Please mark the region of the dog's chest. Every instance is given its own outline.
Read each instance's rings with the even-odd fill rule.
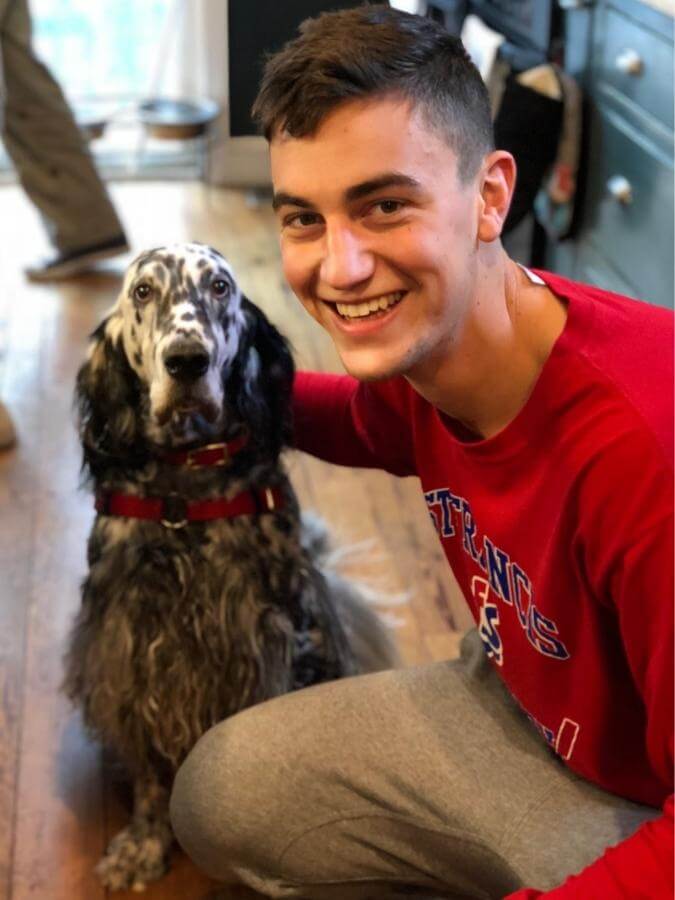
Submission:
[[[224,661],[247,657],[242,648],[251,645],[266,654],[262,644],[288,648],[279,652],[287,659],[287,689],[302,687],[335,676],[327,658],[321,612],[312,599],[318,572],[299,539],[299,524],[293,510],[176,530],[166,529],[157,523],[98,517],[90,539],[90,571],[84,590],[85,602],[93,608],[102,633],[132,633],[136,647],[153,646],[160,637],[165,661],[185,658],[192,669],[208,653]]]
[[[192,524],[180,529],[167,528],[160,523],[116,517],[99,516],[95,523],[90,539],[89,552],[90,568],[99,583],[113,587],[127,582],[152,600],[152,583],[158,587],[156,602],[162,606],[181,601],[207,601],[231,592],[235,603],[237,594],[265,592],[273,601],[283,596],[290,598],[299,588],[299,583],[306,568],[304,553],[300,545],[298,524],[291,511],[255,516],[244,516],[234,519]]]

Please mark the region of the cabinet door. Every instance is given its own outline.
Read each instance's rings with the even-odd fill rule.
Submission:
[[[635,287],[624,279],[612,266],[607,259],[595,250],[592,244],[587,242],[581,244],[578,249],[575,258],[573,277],[580,282],[600,287],[606,290],[637,299],[654,301],[643,296],[639,296]]]
[[[594,33],[593,80],[602,92],[618,95],[652,116],[669,130],[673,130],[673,58],[672,19],[669,31],[664,34],[654,27],[636,22],[634,18],[608,4],[603,4],[598,10]]]
[[[661,151],[658,146],[648,141],[613,110],[603,106],[596,109],[591,118],[590,173],[584,212],[584,227],[580,242],[592,244],[596,253],[606,258],[610,265],[634,289],[630,292],[650,302],[666,306],[673,306],[674,187],[672,158]]]
[[[598,0],[592,12],[592,39],[583,81],[589,111],[587,139],[588,153],[584,163],[585,185],[578,231],[572,241],[547,248],[547,265],[571,277],[672,308],[675,287],[674,266],[673,73],[673,18],[634,0]]]

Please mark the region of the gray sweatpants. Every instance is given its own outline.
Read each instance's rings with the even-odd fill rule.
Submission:
[[[26,192],[41,214],[51,243],[60,251],[66,253],[106,241],[124,233],[123,229],[62,91],[49,72],[35,57],[31,43],[31,22],[26,0],[0,0],[0,135]]]
[[[178,772],[170,806],[177,839],[200,867],[220,881],[242,881],[267,896],[338,900],[424,896],[459,898],[500,898],[521,886],[549,889],[592,862],[605,848],[625,838],[659,811],[615,797],[576,777],[555,758],[490,669],[475,631],[464,639],[460,660],[373,674],[321,685],[260,704],[219,724],[203,736]]]

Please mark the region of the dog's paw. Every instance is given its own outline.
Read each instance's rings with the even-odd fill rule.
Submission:
[[[171,832],[167,826],[151,827],[144,823],[130,825],[115,836],[110,843],[105,854],[96,867],[96,874],[104,887],[112,891],[128,889],[143,891],[148,883],[162,877],[168,869],[168,855],[172,840]]]

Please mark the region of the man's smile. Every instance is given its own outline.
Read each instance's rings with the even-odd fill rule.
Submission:
[[[334,313],[338,315],[341,319],[346,320],[382,318],[387,311],[399,304],[408,291],[399,290],[366,299],[346,302],[342,301],[323,300],[321,301],[329,306]]]

